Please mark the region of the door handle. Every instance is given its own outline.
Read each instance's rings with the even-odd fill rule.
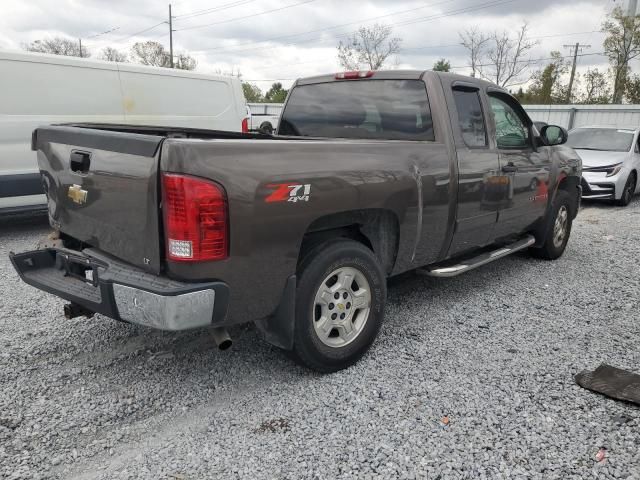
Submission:
[[[70,155],[70,167],[73,172],[84,174],[88,173],[90,165],[90,160],[91,156],[89,152],[76,151],[72,151]]]
[[[518,168],[514,164],[510,163],[501,167],[501,169],[503,173],[513,173],[517,172]]]

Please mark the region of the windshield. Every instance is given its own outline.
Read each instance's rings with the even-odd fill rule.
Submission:
[[[607,128],[580,128],[571,131],[568,138],[567,145],[577,149],[581,149],[626,152],[630,151],[634,135],[634,131],[630,130]]]
[[[370,139],[413,140],[434,141],[433,124],[424,82],[416,80],[356,80],[297,86],[291,93],[284,110],[278,134],[283,135]]]

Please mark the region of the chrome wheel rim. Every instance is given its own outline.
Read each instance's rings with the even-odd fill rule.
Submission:
[[[556,248],[560,248],[564,241],[567,233],[568,219],[568,210],[566,206],[562,205],[558,211],[554,225],[553,234],[553,243]]]
[[[313,324],[315,332],[321,342],[330,347],[337,348],[345,346],[352,342],[361,334],[369,317],[371,306],[371,292],[369,283],[363,273],[353,267],[341,267],[330,273],[321,283],[316,293],[313,308]]]

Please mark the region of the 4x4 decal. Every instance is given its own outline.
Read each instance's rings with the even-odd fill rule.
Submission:
[[[293,184],[286,183],[282,184],[273,184],[267,185],[268,188],[275,189],[272,193],[265,198],[265,203],[284,202],[298,202],[303,201],[308,202],[310,197],[311,188],[311,184]]]

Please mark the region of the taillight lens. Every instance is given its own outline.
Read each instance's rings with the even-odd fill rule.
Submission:
[[[176,174],[164,173],[162,177],[163,191],[163,209],[167,256],[170,261],[192,262],[220,260],[227,258],[228,254],[228,225],[226,196],[222,187],[210,181],[195,177]]]
[[[249,131],[249,120],[248,118],[244,118],[242,121],[241,128],[242,133],[248,133]]]

